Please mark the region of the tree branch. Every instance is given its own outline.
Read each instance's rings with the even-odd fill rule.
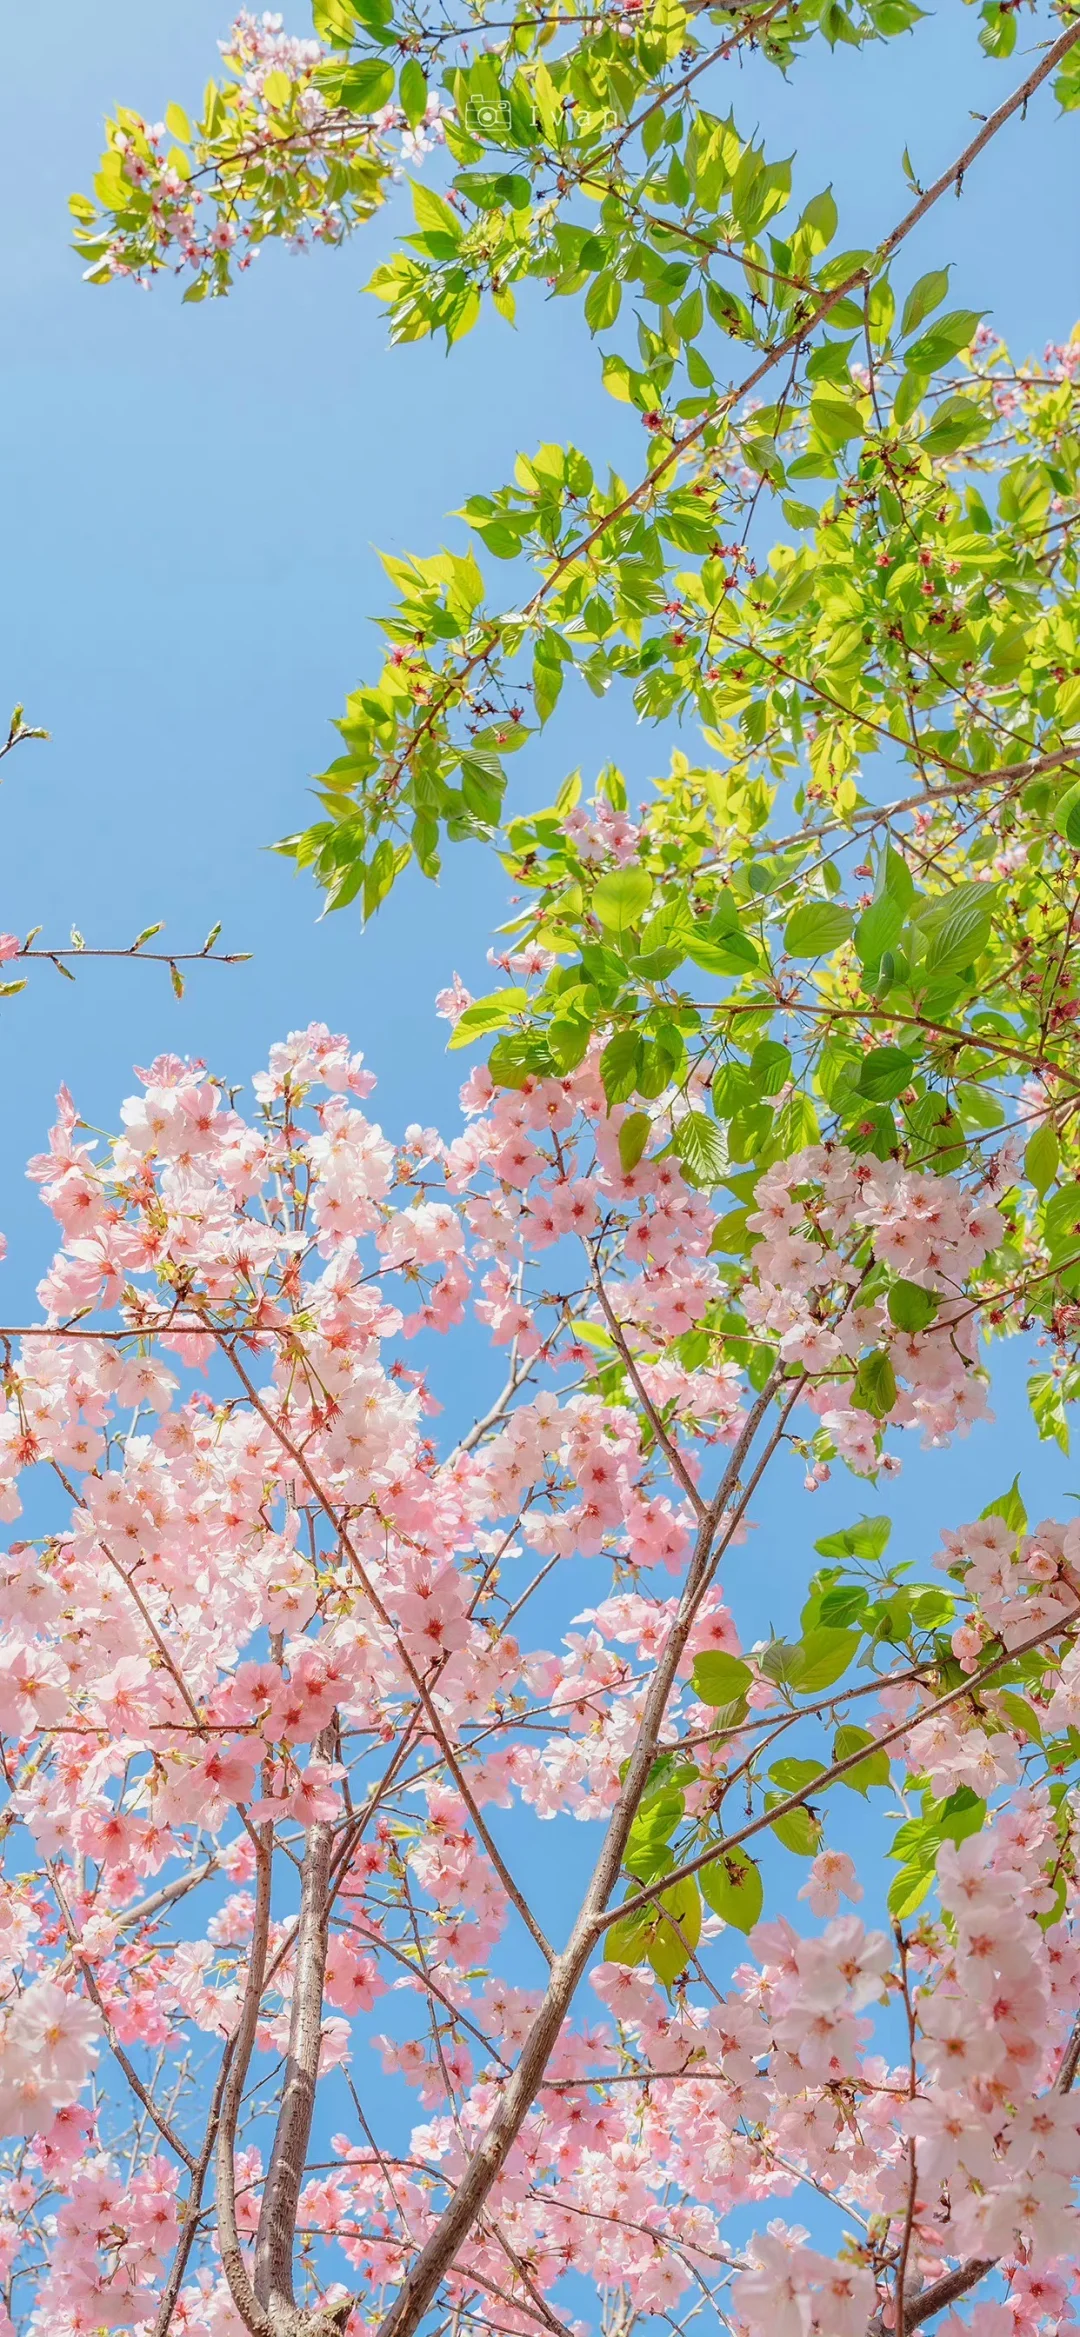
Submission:
[[[190,2188],[186,2199],[180,2203],[181,2231],[165,2287],[161,2295],[151,2337],[167,2337],[198,2228],[203,2189],[214,2150],[222,2101],[234,2047],[234,2039],[230,2037],[225,2045],[202,2149],[191,2169]]]
[[[590,1246],[593,1282],[612,1339],[618,1350],[632,1384],[655,1436],[674,1474],[690,1501],[699,1522],[705,1517],[708,1508],[678,1448],[668,1434],[657,1410],[644,1386],[623,1328],[611,1305],[600,1268],[597,1244]]]
[[[430,1688],[415,1666],[401,1636],[360,1559],[342,1521],[299,1446],[263,1402],[225,1334],[217,1330],[213,1333],[236,1370],[255,1409],[299,1468],[340,1543],[373,1610],[394,1643],[401,1662],[424,1709],[432,1731],[485,1850],[509,1898],[549,1966],[553,1963],[553,1951],[490,1833],[443,1728]]]
[[[46,1859],[46,1870],[59,1907],[73,1960],[77,1963],[87,1992],[99,2015],[109,2047],[130,2088],[169,2147],[190,2172],[194,2169],[195,2161],[168,2121],[159,2110],[119,2040],[90,1963],[81,1951],[77,1929],[54,1863]]]
[[[256,1832],[256,1902],[244,1997],[222,2104],[217,2140],[216,2185],[219,2255],[232,2300],[250,2337],[277,2337],[273,2323],[254,2294],[241,2247],[236,2221],[235,2144],[239,2111],[255,2040],[265,1976],[269,1930],[272,1869],[272,1828],[263,1824]]]
[[[254,2290],[258,2305],[266,2310],[276,2337],[288,2337],[315,2326],[308,2314],[298,2314],[294,2298],[293,2257],[297,2207],[306,2164],[321,2049],[323,1994],[328,1941],[328,1891],[334,1831],[331,1821],[317,1821],[308,1827],[302,1864],[300,1913],[297,1932],[287,2071],[264,2189],[255,2251]],[[334,1735],[332,1726],[317,1739],[317,1758],[332,1759]]]
[[[1064,1619],[1059,1617],[1038,1635],[993,1659],[984,1668],[875,1738],[872,1747],[863,1746],[822,1771],[808,1784],[793,1791],[735,1833],[709,1845],[707,1849],[664,1874],[655,1884],[645,1886],[620,1904],[619,1916],[629,1916],[649,1906],[658,1896],[801,1807],[865,1760],[869,1751],[876,1752],[902,1740],[913,1729],[966,1696],[977,1694],[984,1684],[1021,1655],[1057,1636],[1067,1634],[1069,1624],[1077,1620],[1075,1613]],[[605,1928],[605,1920],[600,1921],[596,1935]],[[1076,2050],[1080,2061],[1080,2039]]]

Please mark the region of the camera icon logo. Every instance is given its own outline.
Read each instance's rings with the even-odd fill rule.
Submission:
[[[465,113],[466,124],[469,130],[481,136],[491,137],[510,127],[511,109],[508,101],[500,99],[476,99],[467,102]]]

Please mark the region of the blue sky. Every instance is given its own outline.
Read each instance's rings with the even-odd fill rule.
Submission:
[[[304,818],[306,777],[334,751],[327,721],[379,652],[369,619],[387,598],[376,550],[433,550],[455,505],[508,475],[517,448],[570,435],[598,460],[637,461],[640,426],[598,389],[598,362],[572,304],[526,295],[517,333],[487,320],[450,359],[430,345],[388,352],[382,309],[359,290],[394,231],[388,214],[341,252],[303,258],[269,250],[230,301],[182,309],[175,287],[88,289],[68,248],[67,194],[92,179],[103,113],[119,99],[159,117],[168,98],[197,101],[228,19],[216,0],[55,1],[48,12],[14,11],[6,27],[0,171],[3,182],[3,535],[0,706],[20,698],[54,736],[3,765],[1,926],[118,943],[161,916],[173,947],[196,946],[219,917],[228,943],[255,952],[249,968],[197,972],[178,1006],[162,969],[87,966],[75,988],[41,967],[29,991],[0,1010],[0,1057],[8,1106],[0,1133],[0,1223],[9,1233],[4,1320],[26,1307],[47,1254],[49,1227],[22,1173],[66,1078],[88,1119],[112,1127],[133,1065],[167,1046],[202,1056],[233,1080],[248,1076],[275,1037],[315,1016],[349,1032],[381,1075],[376,1106],[391,1131],[416,1118],[451,1124],[460,1072],[430,1002],[455,965],[474,988],[485,987],[484,950],[504,907],[501,871],[476,848],[454,851],[439,889],[408,879],[364,936],[354,911],[318,924],[318,896],[264,847]],[[924,182],[949,161],[1025,68],[980,57],[975,10],[948,3],[914,37],[863,53],[810,49],[786,83],[759,63],[726,67],[708,97],[780,153],[798,150],[796,183],[807,196],[831,180],[841,206],[841,245],[871,243],[906,207],[903,146]],[[1080,308],[1077,132],[1045,92],[912,240],[904,271],[952,260],[957,302],[988,310],[1019,352],[1067,335]],[[911,1457],[886,1497],[916,1541],[987,1498],[1023,1459],[1051,1500],[1078,1472],[1032,1441],[1019,1397],[1020,1356],[1005,1378],[998,1425],[945,1456]],[[526,799],[547,802],[567,769],[620,758],[636,787],[666,762],[670,742],[635,726],[627,708],[579,693],[517,766]],[[812,1505],[814,1533],[876,1502],[841,1475]],[[791,1541],[791,1484],[759,1501],[759,1549]],[[755,1609],[771,1600],[772,1568],[752,1567]]]

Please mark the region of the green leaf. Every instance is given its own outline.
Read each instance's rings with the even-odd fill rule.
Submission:
[[[829,186],[807,203],[800,219],[798,232],[811,231],[816,251],[824,249],[832,240],[836,233],[838,222],[838,207]]]
[[[907,351],[905,361],[907,369],[913,373],[930,374],[943,368],[962,350],[967,348],[974,337],[984,312],[955,311],[938,320],[928,333]]]
[[[858,1631],[819,1626],[809,1630],[797,1645],[797,1653],[800,1659],[798,1674],[793,1684],[799,1694],[815,1694],[833,1685],[847,1669],[861,1642],[862,1634]]]
[[[852,1725],[845,1725],[837,1731],[833,1745],[833,1762],[837,1763],[846,1759],[865,1745],[868,1749],[867,1759],[845,1774],[839,1782],[864,1795],[874,1786],[888,1786],[890,1779],[890,1764],[887,1750],[876,1750],[876,1741],[870,1732]]]
[[[497,1039],[488,1058],[488,1069],[494,1085],[514,1090],[521,1090],[529,1078],[551,1072],[551,1063],[543,1044],[530,1032],[516,1032]]]
[[[759,1656],[759,1667],[764,1676],[779,1685],[794,1686],[799,1679],[802,1661],[802,1653],[800,1645],[781,1639],[776,1639],[769,1642]]]
[[[629,1029],[615,1033],[604,1049],[600,1061],[601,1078],[609,1108],[628,1099],[636,1090],[642,1052],[642,1044],[637,1030]]]
[[[820,441],[829,449],[838,449],[863,432],[865,425],[860,408],[853,399],[843,400],[832,396],[815,394],[809,408],[809,420]]]
[[[289,75],[280,69],[272,69],[262,81],[262,96],[265,104],[276,111],[288,107],[293,91],[293,84]]]
[[[858,1093],[875,1102],[893,1102],[910,1083],[915,1066],[915,1058],[900,1047],[886,1045],[873,1050],[864,1058],[858,1082]]]
[[[1042,1122],[1029,1139],[1024,1155],[1024,1174],[1040,1200],[1055,1180],[1059,1164],[1060,1148],[1056,1129],[1052,1120],[1047,1119]]]
[[[898,425],[902,425],[912,418],[920,404],[928,385],[926,375],[906,372],[899,383],[893,402],[893,420]]]
[[[602,876],[594,890],[591,905],[594,913],[606,930],[619,935],[638,926],[651,901],[653,889],[652,880],[646,870],[634,863]]]
[[[932,1818],[940,1835],[957,1844],[982,1830],[986,1815],[986,1802],[969,1787],[961,1787],[943,1802],[933,1806]]]
[[[720,1708],[737,1703],[744,1699],[753,1677],[750,1666],[726,1651],[707,1650],[699,1654],[694,1663],[691,1686],[695,1695],[706,1705]]]
[[[842,1628],[861,1620],[868,1605],[868,1593],[861,1584],[838,1584],[823,1593],[816,1603],[818,1609],[817,1620],[823,1625]]]
[[[643,1111],[629,1114],[620,1126],[618,1139],[620,1162],[624,1174],[629,1176],[642,1158],[647,1145],[652,1124],[648,1114]]]
[[[393,94],[395,77],[392,65],[382,60],[367,59],[350,66],[335,83],[335,96],[337,104],[359,115],[369,115],[379,111],[388,103]],[[460,222],[456,222],[460,233]]]
[[[488,995],[467,1007],[458,1019],[448,1042],[448,1050],[453,1051],[469,1045],[477,1038],[506,1028],[515,1016],[528,1006],[527,992],[522,987],[511,987]]]
[[[823,901],[809,901],[802,904],[794,911],[785,928],[784,947],[789,955],[799,958],[811,958],[831,953],[842,945],[850,936],[853,924],[852,913],[840,904]]]
[[[712,1118],[700,1111],[692,1111],[679,1121],[673,1130],[672,1145],[691,1183],[701,1188],[712,1188],[726,1175],[729,1163],[728,1148],[722,1127]]]
[[[933,1862],[928,1866],[913,1866],[903,1869],[890,1887],[887,1902],[889,1913],[899,1920],[903,1920],[917,1909],[926,1898],[935,1881],[935,1868]]]
[[[1051,1905],[1038,1910],[1036,1919],[1040,1927],[1045,1930],[1058,1923],[1064,1913],[1069,1897],[1070,1876],[1063,1870],[1057,1874]],[[1048,1882],[1053,1880],[1052,1872],[1047,1878]]]
[[[685,1797],[679,1790],[669,1789],[660,1792],[638,1810],[631,1828],[623,1864],[639,1881],[652,1882],[670,1868],[674,1860],[668,1846],[672,1834],[681,1821],[685,1810]]]
[[[410,182],[414,211],[419,228],[425,232],[444,234],[460,244],[465,231],[463,219],[432,187],[418,182]],[[478,577],[479,587],[476,597],[481,598],[482,582]]]
[[[1076,1234],[1080,1224],[1080,1183],[1072,1183],[1058,1189],[1045,1204],[1043,1211],[1043,1225],[1044,1235],[1051,1258],[1056,1259],[1069,1254],[1077,1247]]]
[[[779,1094],[791,1077],[792,1061],[789,1049],[780,1041],[765,1038],[754,1048],[749,1067],[750,1094],[754,1097],[770,1098]]]
[[[1043,1743],[1042,1725],[1039,1716],[1030,1704],[1012,1691],[997,1689],[996,1699],[1015,1731],[1020,1735],[1035,1743]]]
[[[861,916],[855,930],[855,947],[863,968],[876,970],[884,953],[893,949],[903,929],[905,914],[903,903],[884,891]]]
[[[588,291],[584,305],[584,311],[586,322],[592,332],[602,331],[612,324],[618,316],[621,305],[622,289],[619,280],[612,271],[604,269],[598,273]]]
[[[712,1077],[710,1093],[714,1112],[718,1120],[730,1120],[753,1100],[754,1090],[747,1068],[737,1063],[726,1063],[718,1066]]]
[[[901,318],[901,336],[907,338],[941,302],[947,294],[950,271],[946,268],[928,272],[918,279],[907,296]]]
[[[799,1090],[789,1095],[776,1114],[772,1135],[773,1142],[786,1158],[806,1146],[819,1143],[821,1133],[819,1120],[810,1097]]]
[[[565,1074],[577,1068],[586,1054],[592,1033],[587,1019],[566,1018],[552,1021],[547,1030],[547,1047],[557,1070]]]
[[[695,934],[687,941],[687,956],[706,973],[727,977],[737,977],[747,970],[756,967],[759,961],[759,951],[750,936],[737,930],[726,932],[717,940]]]
[[[684,1969],[700,1939],[702,1921],[701,1896],[696,1879],[691,1875],[661,1895],[659,1904],[665,1915],[672,1917],[679,1927],[677,1932],[672,1922],[659,1919],[650,1932],[647,1949],[648,1959],[657,1977],[669,1987]]]
[[[1074,849],[1080,849],[1080,782],[1067,791],[1057,804],[1054,816],[1057,829]]]
[[[426,112],[428,93],[426,76],[423,67],[416,58],[409,58],[402,66],[399,77],[399,101],[410,127],[414,127],[423,119]]]
[[[1027,1511],[1020,1492],[1020,1481],[1018,1473],[1007,1492],[990,1502],[980,1514],[980,1518],[1000,1517],[1010,1530],[1019,1534],[1024,1533],[1027,1527]]]
[[[710,1908],[727,1923],[745,1934],[750,1932],[760,1918],[764,1901],[764,1890],[759,1868],[740,1848],[735,1848],[718,1856],[700,1871],[699,1878],[702,1894]]]
[[[990,418],[976,397],[957,395],[945,399],[936,408],[930,425],[924,433],[922,443],[928,455],[938,458],[955,454],[966,444],[987,437]]]
[[[896,1400],[896,1382],[894,1369],[889,1355],[883,1350],[875,1350],[860,1361],[856,1374],[851,1400],[853,1406],[867,1411],[879,1419],[886,1418]]]
[[[985,948],[990,935],[995,896],[993,888],[974,882],[957,885],[950,893],[936,899],[918,918],[919,930],[927,939],[925,968],[928,973],[941,974],[973,966]]]
[[[954,1596],[929,1585],[922,1589],[915,1589],[911,1596],[911,1616],[920,1629],[941,1629],[952,1624],[955,1616],[956,1602]]]
[[[850,1100],[855,1110],[855,1116],[845,1131],[846,1140],[856,1154],[868,1152],[883,1160],[889,1157],[896,1151],[899,1138],[895,1119],[891,1107],[861,1101],[855,1093]]]
[[[873,1563],[881,1556],[888,1544],[891,1534],[891,1520],[885,1516],[863,1516],[857,1525],[838,1531],[815,1542],[814,1546],[816,1553],[828,1559],[853,1558]]]
[[[665,1767],[662,1761],[656,1763],[634,1821],[632,1831],[640,1829],[656,1839],[668,1840],[685,1815],[685,1797],[676,1771]]]
[[[820,1760],[791,1757],[786,1757],[777,1761],[770,1769],[770,1777],[785,1795],[801,1791],[814,1784],[824,1774],[825,1766]]]
[[[906,916],[910,912],[915,898],[914,880],[906,862],[890,839],[886,845],[879,864],[878,875],[878,890],[899,902]]]
[[[771,1830],[783,1846],[798,1856],[812,1859],[818,1854],[823,1838],[823,1829],[819,1821],[806,1807],[791,1809],[782,1817],[772,1821]],[[766,1796],[766,1811],[773,1807],[782,1796],[771,1794]]]
[[[1039,1436],[1043,1441],[1053,1438],[1066,1454],[1070,1448],[1070,1435],[1059,1382],[1052,1372],[1032,1374],[1027,1381],[1027,1397]]]
[[[648,1909],[644,1908],[630,1917],[615,1920],[604,1937],[604,1955],[606,1960],[634,1966],[645,1960],[652,1924],[652,1920]]]
[[[890,1289],[888,1301],[889,1318],[899,1330],[908,1333],[922,1332],[935,1318],[940,1308],[940,1297],[936,1293],[925,1290],[922,1286],[900,1278]]]

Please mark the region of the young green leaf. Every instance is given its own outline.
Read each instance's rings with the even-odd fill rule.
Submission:
[[[602,876],[596,886],[592,898],[592,910],[605,929],[618,936],[639,925],[652,899],[652,879],[644,869],[634,863]]]
[[[839,904],[823,901],[808,901],[798,907],[787,922],[784,934],[784,948],[789,955],[798,958],[811,958],[832,953],[850,937],[853,925],[852,912]]]
[[[629,1176],[642,1159],[648,1142],[652,1124],[646,1112],[636,1112],[628,1115],[620,1126],[618,1139],[620,1163],[625,1175]]]
[[[710,1908],[728,1924],[744,1933],[749,1933],[760,1918],[764,1901],[764,1890],[759,1868],[739,1847],[721,1854],[700,1870],[699,1879],[702,1894]]]
[[[918,1333],[926,1329],[937,1315],[941,1303],[938,1294],[901,1278],[890,1289],[888,1299],[888,1311],[890,1319],[899,1330],[908,1333]]]
[[[737,1703],[744,1698],[753,1678],[751,1668],[735,1656],[720,1650],[704,1650],[695,1660],[692,1677],[693,1692],[704,1703],[718,1708]]]

